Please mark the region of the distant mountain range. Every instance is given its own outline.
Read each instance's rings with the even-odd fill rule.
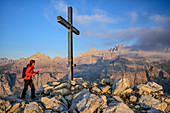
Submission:
[[[103,50],[98,50],[93,47],[88,51],[79,55],[79,56],[74,58],[74,63],[78,65],[74,69],[74,77],[81,77],[85,80],[90,81],[99,81],[103,78],[109,78],[114,80],[119,78],[125,75],[130,81],[132,86],[133,86],[150,81],[154,81],[163,86],[166,92],[170,94],[170,53],[166,52],[155,52],[137,51],[133,51],[129,50],[127,46],[122,44],[123,45],[117,45],[109,49]],[[23,80],[21,77],[22,69],[28,64],[31,59],[34,59],[36,62],[35,70],[40,72],[40,74],[35,76],[34,81],[35,87],[38,89],[42,85],[46,83],[46,82],[60,80],[67,79],[67,58],[56,57],[52,59],[48,56],[39,52],[27,58],[22,58],[18,60],[9,60],[6,58],[1,58],[0,61],[0,96],[6,96],[12,94],[19,95],[23,87]]]

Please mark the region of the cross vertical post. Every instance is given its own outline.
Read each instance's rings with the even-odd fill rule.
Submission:
[[[80,33],[79,30],[76,29],[72,24],[72,7],[68,7],[68,21],[67,21],[63,18],[61,16],[57,16],[57,21],[68,29],[68,81],[70,84],[72,79],[73,81],[73,68],[75,65],[73,63],[73,36],[72,32],[73,32],[77,35],[81,34]]]
[[[71,26],[68,30],[68,80],[70,83],[72,79],[73,81],[73,47],[72,32],[72,28]],[[72,27],[72,7],[68,7],[68,21]]]

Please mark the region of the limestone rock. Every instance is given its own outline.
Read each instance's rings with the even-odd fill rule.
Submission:
[[[164,111],[166,109],[167,105],[165,102],[160,103],[162,102],[161,101],[152,97],[148,95],[142,95],[140,99],[139,98],[139,103],[142,103],[150,107],[152,107],[159,110]]]
[[[67,106],[62,103],[61,101],[54,97],[50,99],[46,97],[42,97],[41,100],[44,104],[47,110],[48,109],[52,109],[54,111],[59,111],[57,112],[66,111],[67,110]]]
[[[60,82],[56,81],[54,82],[47,83],[51,86],[55,86],[54,87],[60,84]]]
[[[109,104],[108,107],[107,107],[103,109],[103,113],[134,113],[133,110],[130,109],[127,105],[122,102],[113,102]]]
[[[102,89],[102,93],[111,93],[111,88],[108,84],[107,86],[100,88]]]
[[[59,94],[64,95],[68,95],[69,94],[69,90],[65,88],[57,90],[54,90],[52,95],[61,95]]]
[[[132,95],[131,97],[130,95],[130,101],[132,102],[136,102],[137,98],[137,97]]]
[[[142,94],[143,92],[150,93],[148,94],[153,93],[161,90],[164,88],[162,86],[157,84],[158,83],[153,82],[149,82],[146,84],[141,84],[136,87],[139,89],[139,94]]]
[[[45,110],[44,113],[52,113],[52,110]]]
[[[93,87],[97,86],[98,84],[97,83],[93,83]]]
[[[123,102],[123,100],[118,96],[113,96],[113,98],[117,101]]]
[[[165,99],[164,101],[169,104],[170,104],[170,99]]]
[[[83,79],[81,78],[73,78],[73,82],[74,80],[77,84],[81,84],[84,83]]]
[[[98,87],[93,87],[92,90],[93,93],[97,93],[98,94],[102,92]]]
[[[16,104],[12,106],[12,108],[7,112],[12,113],[18,109],[19,109],[19,108],[21,104],[20,103],[16,103]]]
[[[51,86],[47,86],[49,87],[44,88],[44,93],[47,94],[51,94],[49,93],[53,91],[53,87]]]
[[[43,112],[42,108],[37,104],[39,103],[34,102],[30,102],[32,103],[27,104],[24,110],[24,113],[32,113],[36,112],[39,113],[43,113]]]
[[[130,87],[129,89],[124,90],[121,94],[129,94],[133,91]]]
[[[67,100],[71,101],[73,97],[72,95],[69,95],[65,97]]]
[[[1,100],[0,98],[0,111],[5,113],[5,112],[9,110],[12,106],[9,102],[10,101]]]
[[[130,87],[130,83],[128,79],[126,78],[121,78],[117,80],[116,80],[113,85],[112,88],[112,92],[114,95],[118,95],[122,92],[127,88]]]
[[[82,86],[86,88],[88,85],[89,84],[85,82],[81,84],[83,85]]]
[[[76,82],[75,81],[71,81],[71,85],[75,86],[76,84]]]
[[[84,99],[82,98],[89,97],[90,96],[90,92],[86,89],[81,90],[79,93],[73,95],[73,98],[71,107],[76,108],[77,108],[77,105],[76,104],[80,101]]]
[[[107,78],[103,78],[101,81],[102,84],[105,85],[109,85],[112,81],[111,80]]]
[[[50,86],[47,84],[42,85],[39,89],[38,92],[40,92],[40,93],[44,91],[44,87],[45,88]]]
[[[59,85],[54,88],[56,90],[64,88],[68,88],[67,89],[71,86],[70,85],[69,83],[63,83]]]
[[[101,107],[102,106],[104,102],[102,98],[100,98],[97,96],[93,94],[88,95],[83,96],[84,98],[77,103],[76,106],[77,110],[82,113],[95,113],[93,112],[97,110],[96,109]]]
[[[84,87],[81,85],[76,85],[75,88],[77,90],[82,90]]]

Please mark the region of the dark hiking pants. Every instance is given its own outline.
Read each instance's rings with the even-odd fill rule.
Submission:
[[[31,98],[35,98],[35,89],[32,79],[30,80],[24,80],[24,87],[21,98],[25,98],[26,92],[28,89],[28,84],[31,88]]]

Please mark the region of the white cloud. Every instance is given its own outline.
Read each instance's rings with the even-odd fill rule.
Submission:
[[[89,15],[88,14],[84,15],[81,15],[76,12],[78,12],[76,8],[74,8],[74,13],[75,11],[74,16],[75,22],[76,22],[81,25],[88,25],[86,26],[93,24],[93,23],[104,24],[102,23],[106,24],[115,23],[116,21],[116,19],[114,19],[107,14],[107,12],[100,9],[92,9],[93,14]],[[45,11],[45,18],[49,20],[50,17],[48,16],[50,16],[52,11],[51,11],[52,9],[52,8],[59,13],[66,14],[67,14],[67,9],[68,5],[63,1],[59,0],[55,1],[56,0],[52,0],[50,3],[50,7],[46,8]],[[49,13],[48,15],[48,10],[49,12]],[[51,9],[51,10],[50,10],[48,9]]]
[[[154,27],[150,28],[132,28],[116,30],[111,30],[107,32],[103,33],[96,33],[92,31],[90,31],[83,33],[84,36],[89,37],[93,37],[101,39],[106,40],[109,42],[115,40],[113,41],[120,42],[130,42],[134,40],[136,41],[133,46],[134,47],[137,49],[148,50],[163,50],[165,48],[170,47],[170,30],[165,29],[161,28]]]
[[[132,12],[128,14],[131,16],[132,20],[132,21],[134,24],[137,20],[138,16],[136,12]]]
[[[155,15],[150,16],[150,19],[158,22],[161,21],[170,21],[170,17],[164,17],[157,14]]]
[[[62,13],[67,13],[67,8],[68,6],[65,2],[57,0],[58,1],[53,1],[51,2],[54,6],[56,10]]]
[[[107,24],[111,23],[115,23],[117,21],[115,20],[114,19],[107,16],[108,15],[100,14],[94,14],[92,15],[75,15],[75,19],[79,24],[88,25],[98,22],[96,23],[100,23],[99,24],[103,23]]]

